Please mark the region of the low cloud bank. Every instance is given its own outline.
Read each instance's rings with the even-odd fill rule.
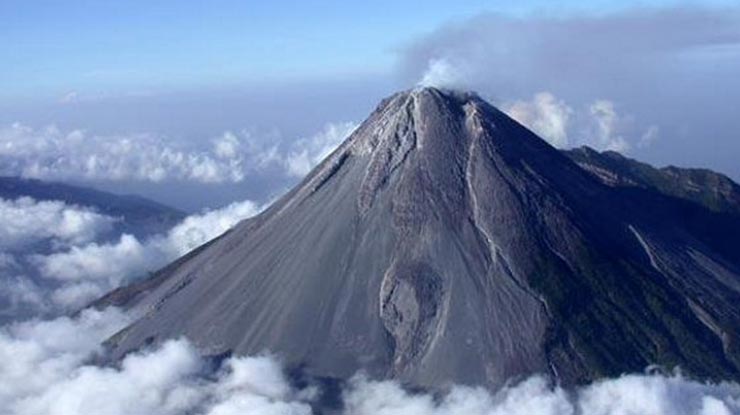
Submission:
[[[0,199],[0,221],[3,225],[0,229],[0,251],[16,251],[28,244],[36,243],[42,240],[48,240],[52,243],[59,245],[81,244],[93,241],[100,233],[110,230],[117,219],[96,212],[88,208],[66,204],[60,201],[37,201],[29,197],[23,197],[13,200]]]
[[[81,305],[135,277],[140,277],[165,265],[180,256],[222,234],[240,221],[258,213],[262,208],[250,201],[244,201],[231,204],[223,208],[188,217],[169,231],[166,235],[160,235],[141,241],[131,235],[125,234],[115,243],[100,244],[96,243],[73,247],[69,250],[48,255],[35,255],[32,260],[45,278],[64,282],[63,286],[55,290],[51,297],[53,301],[68,308]]]
[[[102,351],[99,343],[126,325],[128,318],[115,308],[102,311],[86,310],[75,319],[63,317],[47,321],[35,320],[0,328],[0,412],[9,415],[150,414],[249,415],[266,414],[309,415],[322,394],[320,386],[310,385],[302,389],[293,387],[278,360],[269,356],[230,357],[215,369],[212,361],[200,357],[195,348],[184,339],[168,341],[158,347],[130,355],[115,365],[103,366],[91,363]],[[408,392],[396,382],[371,380],[360,374],[352,378],[342,393],[344,408],[340,413],[355,415],[520,415],[740,415],[740,384],[707,384],[690,381],[678,375],[628,375],[598,382],[573,390],[551,387],[543,377],[535,376],[493,394],[482,388],[456,386],[442,396]]]
[[[48,312],[50,308],[47,293],[59,285],[53,284],[45,290],[40,282],[40,276],[29,260],[29,253],[47,254],[72,249],[76,246],[89,244],[110,234],[114,226],[120,219],[101,214],[88,207],[69,205],[60,201],[38,201],[28,197],[22,197],[14,200],[0,199],[0,222],[4,224],[0,232],[0,277],[2,281],[0,285],[0,321],[14,318],[18,315],[38,315]]]
[[[99,237],[116,219],[101,215],[87,208],[67,205],[57,201],[34,201],[28,197],[12,201],[0,200],[0,218],[5,217],[8,224],[0,233],[0,275],[3,279],[0,294],[0,317],[12,318],[14,314],[20,313],[25,316],[47,314],[51,311],[75,309],[134,278],[141,277],[225,232],[240,221],[258,213],[263,208],[250,200],[234,203],[225,207],[189,216],[166,233],[141,240],[132,235],[123,234],[111,242],[100,241]]]
[[[81,367],[85,361],[100,352],[100,342],[126,325],[127,317],[115,308],[104,311],[86,310],[76,318],[62,317],[52,320],[33,320],[13,324],[0,328],[0,413],[12,413],[11,407],[31,397],[37,396],[52,386],[65,380],[71,372]]]
[[[53,125],[42,128],[34,128],[18,123],[0,128],[0,174],[52,180],[153,182],[184,181],[203,183],[240,183],[250,173],[273,167],[286,176],[302,176],[356,127],[354,123],[327,123],[324,129],[306,138],[288,141],[275,137],[269,139],[259,138],[247,130],[236,132],[228,131],[208,141],[206,146],[149,133],[113,135],[99,135],[80,130],[64,131]]]
[[[114,307],[102,311],[86,310],[74,317],[59,317],[47,320],[35,319],[0,327],[0,413],[10,415],[155,414],[232,415],[267,414],[306,415],[314,413],[323,392],[320,385],[295,387],[277,359],[268,355],[231,357],[220,363],[201,357],[195,347],[185,339],[175,339],[128,356],[119,362],[105,364],[105,353],[101,343],[128,325],[132,318]],[[339,412],[349,415],[478,415],[740,415],[740,384],[706,384],[691,381],[680,376],[632,375],[602,381],[574,390],[554,388],[542,377],[535,376],[494,393],[482,388],[455,386],[442,395],[409,392],[393,381],[376,381],[359,374],[349,381],[341,394],[344,409]],[[63,306],[77,305],[119,285],[127,279],[161,265],[225,231],[242,219],[258,212],[261,208],[247,201],[189,217],[165,234],[143,241],[125,234],[115,243],[86,242],[96,234],[102,220],[83,208],[55,204],[39,206],[27,200],[8,205],[9,210],[27,205],[28,211],[50,216],[58,222],[68,221],[61,212],[68,210],[85,218],[64,232],[41,232],[35,226],[21,227],[12,235],[30,235],[25,237],[6,237],[4,241],[59,239],[59,250],[50,254],[31,256],[46,281],[57,282],[52,290],[28,279],[5,278],[3,288],[11,287],[25,302],[43,305],[51,301]],[[7,269],[18,268],[17,260],[12,254],[0,254],[0,264]],[[66,309],[52,307],[51,313]]]
[[[551,387],[544,377],[535,376],[493,394],[481,388],[456,386],[448,393],[440,398],[425,394],[413,394],[405,391],[392,381],[378,382],[356,377],[345,394],[346,413],[356,415],[390,415],[413,414],[446,415],[460,414],[473,415],[725,415],[740,414],[740,386],[736,384],[705,384],[688,380],[679,376],[667,377],[659,375],[626,375],[619,378],[600,381],[584,387],[573,390]]]
[[[197,150],[153,134],[133,134],[113,136],[104,136],[91,134],[83,130],[63,131],[54,126],[36,129],[17,123],[0,129],[0,159],[3,165],[2,173],[8,175],[19,175],[25,177],[60,180],[102,180],[115,181],[126,180],[160,182],[166,180],[188,180],[207,183],[233,182],[243,180],[243,167],[239,158],[229,156],[211,149]]]
[[[91,359],[101,355],[101,342],[125,326],[127,317],[115,308],[102,311],[87,310],[75,319],[63,317],[47,321],[35,320],[0,328],[0,413],[11,415],[75,415],[90,414],[109,415],[154,414],[159,415],[192,414],[215,415],[311,414],[311,408],[306,402],[315,396],[314,389],[298,390],[291,387],[278,362],[268,356],[228,358],[215,372],[209,362],[201,358],[193,347],[185,340],[171,340],[154,349],[128,356],[114,366],[102,366],[91,363]]]

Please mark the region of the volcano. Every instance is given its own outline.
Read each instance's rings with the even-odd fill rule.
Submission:
[[[701,204],[645,186],[610,186],[475,94],[419,87],[387,97],[358,129],[297,186],[269,208],[146,279],[110,293],[96,304],[129,308],[139,318],[107,342],[113,357],[171,338],[187,337],[204,353],[250,355],[268,352],[314,376],[346,379],[361,369],[371,377],[396,379],[420,387],[444,387],[453,383],[499,388],[509,380],[542,373],[563,384],[574,384],[629,372],[641,372],[653,364],[704,379],[740,379],[740,212],[712,210]]]

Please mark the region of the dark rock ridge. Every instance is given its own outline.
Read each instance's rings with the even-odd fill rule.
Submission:
[[[706,169],[688,168],[681,168],[673,166],[658,168],[626,157],[614,151],[599,152],[586,146],[569,150],[563,150],[563,153],[574,161],[580,166],[593,174],[605,184],[612,186],[621,186],[651,188],[667,195],[689,200],[719,212],[728,212],[740,214],[740,186],[724,175]]]
[[[153,279],[118,290],[99,304],[117,304],[135,310],[142,317],[108,341],[114,357],[161,340],[185,335],[207,354],[276,352],[288,364],[317,376],[345,378],[362,369],[375,377],[391,377],[422,387],[444,387],[452,382],[500,387],[508,380],[543,372],[567,384],[643,370],[650,365],[677,367],[698,378],[740,380],[740,243],[740,220],[734,215],[714,211],[648,187],[608,186],[475,94],[420,88],[389,96],[352,135],[295,188],[259,216],[242,222],[213,242],[162,270]]]

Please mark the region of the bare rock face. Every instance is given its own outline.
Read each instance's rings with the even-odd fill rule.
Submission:
[[[98,303],[120,305],[135,310],[142,317],[108,341],[115,356],[167,338],[186,336],[206,353],[254,354],[269,351],[317,376],[346,378],[361,369],[375,377],[393,377],[417,386],[442,387],[454,382],[498,387],[508,380],[540,372],[568,384],[645,369],[648,365],[676,366],[699,378],[740,379],[740,219],[645,188],[610,187],[474,94],[421,88],[389,96],[352,135],[293,190],[260,215],[239,224],[225,235],[163,269],[153,278],[113,292]]]

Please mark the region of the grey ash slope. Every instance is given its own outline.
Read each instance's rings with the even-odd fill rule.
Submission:
[[[259,216],[243,222],[217,240],[162,271],[151,280],[124,288],[102,301],[135,309],[143,316],[109,341],[115,357],[162,339],[186,335],[206,353],[254,354],[269,350],[314,375],[344,378],[362,369],[377,377],[394,377],[418,386],[442,387],[453,382],[499,387],[510,378],[545,372],[568,384],[643,369],[649,365],[679,366],[696,377],[740,379],[738,341],[740,330],[740,220],[648,189],[608,187],[545,142],[473,94],[423,88],[389,96],[345,142],[292,191]]]

